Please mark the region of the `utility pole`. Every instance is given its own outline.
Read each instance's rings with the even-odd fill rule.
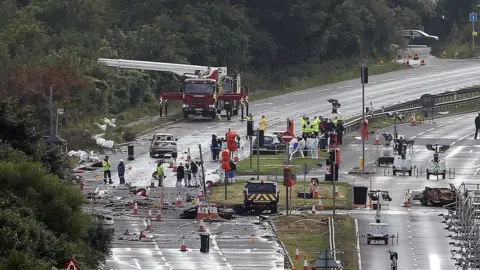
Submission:
[[[259,162],[260,148],[260,132],[258,131],[260,131],[257,127],[257,180],[259,180],[259,172],[260,166]]]
[[[363,129],[365,129],[365,84],[368,83],[368,67],[367,67],[363,64],[361,68],[361,73],[362,93],[362,121]],[[366,170],[365,169],[365,137],[362,133],[361,135],[362,141],[362,171]]]
[[[334,160],[330,162],[332,162],[331,171],[332,169],[332,179],[333,185],[332,183],[333,190],[332,195],[333,193],[332,206],[332,217],[333,221],[335,220],[336,210],[336,155],[337,157],[336,153],[337,149],[335,147],[333,151],[334,153]]]
[[[54,116],[53,109],[54,111],[53,99],[53,88],[51,85],[49,90],[50,94],[49,101],[50,119],[50,134],[51,136],[55,134],[54,127]]]
[[[198,145],[199,147],[200,165],[201,167],[200,166],[202,173],[202,182],[204,193],[204,199],[205,203],[208,203],[207,196],[206,183],[205,176],[205,172],[203,164],[203,157],[201,144]]]
[[[398,136],[397,135],[397,111],[395,111],[394,114],[394,135],[393,135],[396,140]]]

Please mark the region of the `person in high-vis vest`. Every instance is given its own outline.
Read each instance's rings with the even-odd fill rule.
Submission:
[[[158,186],[161,187],[163,186],[163,181],[165,176],[164,169],[162,165],[163,165],[163,162],[158,162],[157,165],[157,175],[159,182]]]
[[[314,130],[314,136],[317,137],[318,137],[319,131],[320,119],[318,119],[315,115],[313,122],[314,128],[313,126]]]
[[[302,135],[302,137],[305,133],[306,118],[307,117],[303,116],[300,122],[300,124]]]
[[[109,183],[109,184],[113,184],[111,176],[111,168],[112,166],[109,160],[109,156],[105,156],[104,160],[102,161],[102,165],[104,173],[104,184],[107,184],[107,177],[108,175]]]
[[[267,125],[267,120],[266,116],[263,115],[261,119],[259,124],[260,126],[260,128],[258,129],[265,131],[266,131]]]
[[[337,125],[339,120],[338,117],[335,117],[333,121],[333,123],[336,127]]]
[[[306,137],[310,137],[314,130],[313,131],[312,124],[311,125],[310,121],[307,121],[305,125],[305,133]]]
[[[248,113],[250,114],[244,119],[247,121],[253,121],[253,117],[252,113]]]

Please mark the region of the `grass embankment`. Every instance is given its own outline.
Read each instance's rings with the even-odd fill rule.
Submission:
[[[306,255],[310,268],[325,248],[329,248],[329,239],[328,220],[327,216],[321,215],[312,215],[306,214],[297,216],[282,216],[274,220],[278,236],[285,246],[293,262],[296,269],[303,269],[304,258]],[[341,216],[337,216],[335,224],[335,236],[337,252],[337,260],[340,260],[345,270],[358,270],[358,260],[356,248],[356,234],[353,220],[349,217]],[[301,256],[300,260],[295,260],[295,253],[297,247]]]
[[[432,46],[431,54],[439,58],[443,58],[443,52],[445,52],[445,59],[455,59],[455,53],[458,53],[458,59],[465,59],[472,58],[480,56],[480,46],[475,46],[475,52],[473,52],[471,44],[468,44],[456,42],[450,43],[443,43]]]
[[[262,155],[261,153],[259,160],[259,175],[278,175],[283,174],[283,168],[285,165],[285,161],[286,159],[285,154],[271,155]],[[328,154],[325,152],[320,152],[319,159],[303,158],[294,158],[291,162],[292,168],[294,173],[302,173],[304,164],[307,164],[309,170],[311,170],[318,167],[318,164],[321,164]],[[257,155],[252,155],[252,168],[250,168],[250,157],[240,161],[237,165],[237,174],[242,175],[257,175]]]
[[[223,185],[213,187],[209,200],[210,202],[229,207],[236,205],[243,205],[244,201],[244,195],[243,193],[245,181],[238,181],[237,183],[227,185],[227,199],[225,200],[225,189]],[[310,199],[298,198],[298,193],[304,193],[304,188],[303,181],[297,181],[296,186],[292,187],[292,209],[296,209],[303,208],[307,210],[311,209],[311,205],[315,203],[315,199]],[[336,199],[336,209],[350,209],[352,205],[352,196],[351,192],[352,186],[346,183],[336,183],[340,195]],[[322,199],[324,207],[327,210],[332,208],[333,188],[331,183],[327,182],[320,182],[319,190],[319,194]],[[285,209],[285,188],[283,188],[283,183],[279,182],[280,190],[280,201],[278,206],[279,210]],[[309,184],[311,179],[307,178],[307,182],[305,186],[306,192],[309,192],[310,188]]]

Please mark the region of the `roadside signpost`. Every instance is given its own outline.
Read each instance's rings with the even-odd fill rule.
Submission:
[[[431,110],[431,121],[433,124],[434,105],[435,107],[436,101],[436,100],[434,96],[430,94],[425,94],[420,97],[420,105],[427,110],[428,110],[429,107]]]
[[[283,132],[282,137],[283,142],[285,143],[289,143],[293,138],[292,134],[290,132],[286,131],[287,132]]]
[[[475,23],[478,19],[478,14],[474,12],[473,12],[469,14],[469,18],[472,23],[472,50],[474,53],[475,49],[475,37],[477,36],[477,32],[475,30]]]

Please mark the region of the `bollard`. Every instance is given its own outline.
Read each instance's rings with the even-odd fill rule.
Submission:
[[[359,166],[361,170],[364,170],[364,162],[363,157],[360,157],[360,162]]]
[[[130,160],[134,160],[135,159],[134,156],[134,145],[128,145],[128,158],[126,159]]]

